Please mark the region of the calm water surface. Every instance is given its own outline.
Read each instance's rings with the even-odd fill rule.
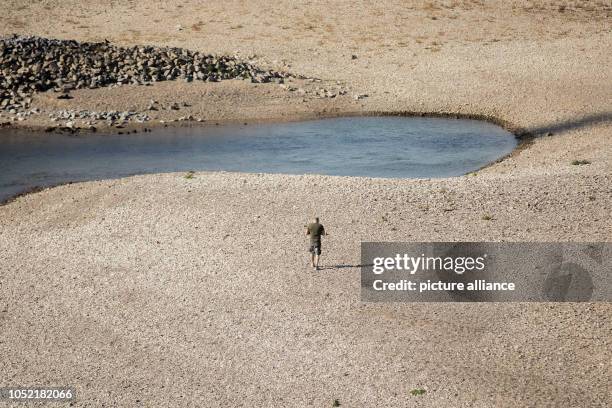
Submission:
[[[0,133],[0,201],[34,186],[48,186],[67,182],[116,178],[138,174],[196,170],[213,170],[299,174],[316,174],[397,178],[430,178],[458,176],[477,169],[511,152],[518,144],[513,135],[498,126],[483,121],[432,118],[372,117],[356,117],[274,124],[216,126],[189,128],[166,128],[147,133],[124,135],[85,134],[71,135],[15,131]]]

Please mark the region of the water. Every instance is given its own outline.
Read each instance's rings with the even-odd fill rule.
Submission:
[[[511,152],[517,143],[513,135],[498,126],[481,121],[433,118],[371,117],[356,117],[274,124],[215,126],[192,128],[166,128],[147,133],[124,135],[85,134],[71,135],[12,131],[0,134],[0,201],[35,186],[41,187],[76,181],[116,178],[137,174],[197,170],[213,170],[299,174],[316,174],[397,178],[428,178],[458,176],[477,169]]]

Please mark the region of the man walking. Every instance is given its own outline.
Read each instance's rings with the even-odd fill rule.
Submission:
[[[311,266],[316,270],[318,270],[319,260],[321,253],[321,236],[326,235],[324,227],[319,221],[319,217],[315,217],[313,222],[307,225],[306,230],[306,235],[310,235],[310,247],[309,251],[311,254]]]

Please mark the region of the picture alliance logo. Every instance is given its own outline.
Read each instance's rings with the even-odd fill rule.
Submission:
[[[471,271],[485,271],[488,254],[485,253],[480,256],[427,256],[423,254],[415,257],[408,254],[397,254],[393,257],[377,257],[373,259],[373,264],[372,273],[379,275],[387,271],[403,271],[413,275],[419,271],[442,271],[453,272],[458,275]]]
[[[593,301],[609,301],[612,297],[610,268],[612,264],[612,245],[604,243],[516,242],[431,242],[418,243],[362,243],[362,285],[368,298],[385,301],[394,296],[394,300],[423,301],[461,301],[484,302],[511,301],[576,302]],[[399,288],[401,282],[412,285],[407,289]]]

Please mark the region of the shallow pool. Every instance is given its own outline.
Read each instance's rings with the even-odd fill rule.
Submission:
[[[71,135],[12,131],[0,133],[0,200],[36,186],[43,187],[67,182],[114,178],[137,174],[196,170],[213,170],[302,174],[316,174],[397,178],[427,178],[457,176],[477,169],[511,152],[517,145],[516,137],[500,127],[483,121],[433,118],[379,117],[352,117],[287,123],[211,126],[188,128],[165,128],[146,133],[123,135],[93,134]]]

